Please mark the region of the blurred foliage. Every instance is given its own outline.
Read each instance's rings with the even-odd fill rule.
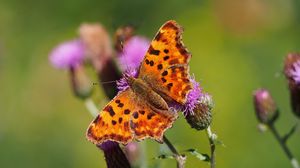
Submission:
[[[259,87],[268,87],[281,110],[281,116],[276,124],[282,134],[288,131],[297,120],[290,111],[289,100],[286,83],[282,74],[283,60],[287,53],[300,50],[300,2],[295,0],[248,0],[244,1],[234,0],[220,0],[206,1],[196,0],[182,1],[134,0],[128,1],[114,0],[108,1],[100,0],[82,1],[60,0],[44,1],[30,0],[26,1],[8,0],[0,0],[0,146],[0,167],[8,168],[13,167],[105,167],[103,154],[85,139],[85,131],[92,118],[88,113],[82,102],[73,96],[70,87],[68,73],[53,69],[48,62],[48,54],[55,45],[62,41],[71,39],[77,36],[77,28],[83,22],[102,22],[112,34],[118,26],[129,23],[136,25],[139,33],[152,38],[158,29],[166,20],[175,19],[185,28],[183,40],[193,55],[190,65],[191,69],[206,91],[212,94],[215,102],[215,107],[212,128],[221,140],[225,143],[226,147],[217,146],[217,167],[227,168],[238,167],[248,168],[257,167],[288,167],[289,163],[275,140],[270,133],[261,134],[256,128],[257,122],[254,113],[252,101],[252,91]],[[204,132],[198,132],[191,129],[182,117],[176,123],[174,127],[167,132],[169,139],[182,151],[192,147],[201,153],[209,153],[208,141]],[[158,164],[162,167],[174,167],[175,163],[173,159],[155,161],[154,157],[158,156],[158,143],[146,139],[148,163],[152,165]],[[299,142],[300,134],[299,129],[288,143],[297,158],[300,158]],[[200,161],[189,154],[186,167],[210,167],[207,163]],[[103,106],[104,97],[99,89],[95,98],[99,103],[99,107]]]

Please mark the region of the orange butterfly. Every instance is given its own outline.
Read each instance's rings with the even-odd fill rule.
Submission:
[[[129,85],[129,88],[121,92],[111,101],[105,107],[90,125],[87,131],[87,139],[96,144],[100,144],[108,140],[126,144],[134,139],[138,140],[142,140],[146,138],[152,138],[162,143],[162,137],[165,131],[172,126],[173,122],[177,119],[178,114],[170,109],[168,103],[178,103],[182,105],[186,103],[186,96],[192,88],[188,71],[189,71],[188,63],[191,55],[184,46],[181,40],[182,28],[174,21],[168,21],[161,27],[155,37],[152,41],[144,59],[141,64],[138,71],[138,77],[136,78],[129,76],[125,77]]]

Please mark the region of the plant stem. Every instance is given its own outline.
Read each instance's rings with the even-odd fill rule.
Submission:
[[[277,130],[273,124],[270,124],[268,125],[271,131],[280,145],[286,155],[290,161],[293,168],[300,168],[299,165],[298,161],[296,160],[287,146],[285,142],[287,141],[283,139],[285,138],[281,138]]]
[[[212,132],[210,126],[206,129],[206,131],[209,141],[210,145],[211,155],[210,162],[211,168],[215,168],[216,163],[215,162],[215,136]]]
[[[85,101],[85,105],[89,112],[93,117],[96,117],[98,114],[98,110],[95,104],[91,98],[86,98]]]
[[[180,155],[176,149],[172,144],[166,137],[167,136],[163,136],[163,140],[165,144],[166,144],[173,154],[177,162],[177,168],[184,168],[184,165],[186,160],[186,156],[182,155]]]

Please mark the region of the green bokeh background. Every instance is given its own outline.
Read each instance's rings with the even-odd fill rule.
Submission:
[[[99,0],[82,1],[62,0],[43,1],[31,0],[26,1],[8,0],[0,0],[0,167],[6,168],[19,167],[27,168],[40,167],[46,168],[61,167],[105,167],[103,154],[85,139],[85,131],[92,118],[87,111],[82,102],[73,96],[70,88],[68,72],[55,70],[48,62],[48,54],[54,46],[63,41],[75,38],[77,34],[77,28],[83,22],[101,22],[112,34],[119,25],[130,23],[138,25],[138,33],[152,38],[158,29],[166,20],[173,19],[177,20],[185,29],[183,40],[193,55],[190,66],[197,80],[201,81],[203,88],[212,95],[215,102],[214,116],[212,126],[213,130],[227,147],[217,146],[217,167],[224,168],[283,167],[290,167],[289,162],[273,137],[269,132],[261,133],[257,130],[257,121],[253,112],[252,94],[253,90],[259,87],[265,87],[269,89],[281,110],[281,115],[276,124],[281,134],[285,133],[295,122],[299,122],[291,112],[289,104],[289,96],[282,70],[284,57],[290,52],[300,51],[300,2],[295,0],[247,0],[243,1],[235,0],[220,0],[156,1],[137,0],[121,1],[113,0],[109,1]],[[198,132],[190,128],[182,116],[166,134],[179,150],[194,148],[203,153],[209,153],[208,141],[204,132]],[[161,167],[175,167],[175,160],[153,160],[159,147],[157,143],[146,139],[147,149],[147,162],[152,166],[159,162]],[[300,139],[300,133],[299,131],[288,141],[288,145],[297,158],[300,159],[299,143]],[[186,167],[198,167],[209,168],[208,164],[200,161],[189,154]],[[99,89],[95,94],[100,109],[103,104],[103,92]]]

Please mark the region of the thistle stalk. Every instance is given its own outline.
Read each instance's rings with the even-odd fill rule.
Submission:
[[[210,126],[206,129],[206,133],[209,141],[211,154],[210,163],[211,168],[215,168],[216,163],[215,160],[215,149],[216,147],[215,142],[216,136],[211,130]]]
[[[179,154],[179,153],[173,145],[166,137],[167,136],[163,136],[163,140],[164,142],[173,154],[177,162],[177,168],[184,168],[185,166],[186,156]]]
[[[275,137],[278,142],[280,145],[285,154],[290,161],[291,164],[293,168],[300,168],[298,161],[293,155],[290,150],[286,144],[286,140],[288,140],[284,137],[281,137],[278,132],[273,123],[271,124],[268,125],[268,126],[270,130]]]

